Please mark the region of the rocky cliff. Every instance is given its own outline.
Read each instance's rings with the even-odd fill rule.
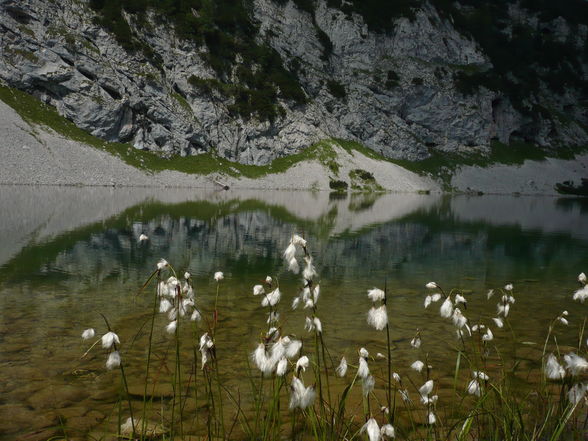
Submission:
[[[294,153],[321,139],[334,137],[357,141],[389,158],[417,160],[444,153],[489,154],[493,140],[506,144],[521,140],[551,150],[588,145],[588,115],[585,109],[587,68],[586,57],[588,27],[580,20],[536,10],[522,2],[499,1],[492,7],[501,9],[498,24],[476,25],[485,16],[465,0],[460,3],[406,1],[405,10],[378,15],[364,9],[379,2],[358,2],[283,0],[161,2],[93,0],[0,0],[0,79],[6,84],[32,93],[84,129],[105,140],[127,142],[137,148],[169,154],[192,155],[213,151],[225,158],[249,164],[266,164],[274,158]],[[503,42],[507,60],[490,42]],[[499,40],[492,33],[476,35],[481,28],[498,34]],[[528,39],[532,43],[528,53],[522,51]]]

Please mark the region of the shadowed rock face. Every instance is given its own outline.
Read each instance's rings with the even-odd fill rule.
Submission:
[[[433,149],[444,152],[488,152],[492,138],[507,143],[515,138],[551,147],[587,144],[588,134],[576,120],[586,124],[586,116],[580,109],[581,98],[571,90],[556,96],[547,91],[532,100],[552,103],[556,111],[572,116],[572,120],[541,118],[532,121],[514,109],[508,97],[484,88],[466,97],[456,90],[454,76],[465,69],[484,71],[492,65],[476,42],[460,34],[451,23],[427,3],[415,12],[414,19],[398,18],[388,33],[371,31],[359,15],[348,15],[318,0],[314,16],[297,8],[291,1],[253,0],[250,15],[259,25],[257,39],[277,51],[287,69],[295,64],[298,81],[308,99],[305,105],[279,99],[283,112],[273,122],[236,116],[228,110],[234,99],[213,91],[205,92],[189,84],[188,78],[220,79],[205,60],[207,46],[179,40],[171,27],[147,14],[147,25],[138,26],[133,16],[125,15],[136,35],[162,61],[156,68],[141,51],[130,54],[118,44],[113,36],[94,22],[95,14],[84,2],[69,0],[54,3],[38,0],[6,1],[0,2],[0,76],[7,84],[27,91],[56,107],[61,114],[96,136],[111,141],[131,142],[135,147],[173,154],[194,155],[215,149],[221,156],[247,164],[265,164],[277,157],[291,154],[320,139],[334,137],[356,140],[387,157],[415,160],[427,157]],[[571,29],[563,19],[549,25],[555,35],[571,36]],[[327,36],[333,47],[327,57],[317,29]],[[578,48],[585,43],[585,25],[576,34]],[[329,82],[343,88],[343,96],[335,97]]]

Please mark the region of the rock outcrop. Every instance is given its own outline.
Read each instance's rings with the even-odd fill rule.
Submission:
[[[295,73],[307,100],[303,103],[280,98],[275,102],[283,110],[271,119],[240,115],[230,110],[237,97],[196,87],[190,78],[218,82],[218,73],[206,62],[209,49],[204,44],[180,39],[170,24],[149,12],[141,21],[123,11],[125,19],[147,50],[129,51],[95,21],[96,13],[85,1],[0,0],[0,79],[9,86],[25,90],[57,108],[60,113],[84,129],[105,140],[127,142],[138,148],[167,154],[193,155],[213,151],[225,158],[249,164],[265,164],[278,157],[292,154],[319,140],[333,137],[357,141],[389,158],[421,160],[436,152],[487,154],[493,139],[506,144],[515,140],[534,143],[550,149],[588,144],[588,117],[576,90],[569,88],[557,95],[547,89],[528,106],[537,106],[540,100],[543,111],[531,117],[514,108],[508,95],[481,87],[469,94],[460,93],[455,83],[456,74],[466,71],[486,71],[493,63],[475,40],[458,32],[451,19],[426,2],[414,12],[414,18],[397,17],[390,31],[372,31],[361,16],[329,7],[327,0],[317,0],[314,13],[302,10],[292,1],[253,0],[249,13],[257,28],[256,40],[278,52],[285,68]],[[553,35],[566,41],[573,37],[578,48],[586,44],[586,26],[577,27],[575,35],[563,18],[545,24],[530,15],[531,25],[549,26]],[[236,83],[237,77],[221,80]]]

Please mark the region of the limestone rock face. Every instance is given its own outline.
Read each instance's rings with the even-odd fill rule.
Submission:
[[[371,31],[360,15],[351,15],[327,6],[326,0],[317,0],[314,16],[297,8],[293,1],[252,0],[250,14],[259,27],[257,40],[277,50],[287,68],[296,62],[299,82],[308,99],[306,103],[279,102],[284,110],[273,122],[235,116],[228,109],[233,99],[214,91],[206,93],[190,85],[189,78],[216,79],[216,75],[205,60],[208,47],[178,39],[172,28],[147,13],[148,26],[139,28],[131,15],[124,16],[160,61],[157,66],[141,51],[130,53],[116,42],[114,36],[95,23],[95,14],[85,1],[0,0],[0,81],[35,95],[80,127],[105,140],[127,142],[138,148],[167,154],[194,155],[214,150],[220,156],[247,164],[265,164],[278,157],[293,154],[318,140],[333,137],[357,141],[387,157],[413,160],[424,159],[434,152],[488,152],[492,139],[507,143],[517,139],[551,147],[588,144],[586,112],[573,92],[552,98],[545,90],[546,99],[556,102],[557,111],[571,115],[571,120],[531,119],[515,110],[508,97],[482,88],[467,97],[456,89],[453,75],[465,69],[488,69],[492,64],[475,41],[458,33],[449,19],[439,15],[436,9],[427,3],[416,12],[413,20],[398,17],[389,33]],[[549,23],[549,30],[559,39],[570,39],[570,26],[561,18]],[[327,54],[316,30],[327,36],[333,47]],[[575,37],[581,45],[586,41],[586,26],[581,25]],[[329,81],[344,89],[343,96],[333,96]]]

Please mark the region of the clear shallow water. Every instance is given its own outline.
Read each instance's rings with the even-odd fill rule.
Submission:
[[[322,291],[319,307],[327,345],[334,359],[344,354],[352,361],[359,346],[365,346],[373,353],[384,352],[384,334],[368,329],[364,319],[370,305],[365,295],[367,289],[387,283],[391,297],[389,310],[395,351],[393,357],[395,371],[408,372],[407,366],[423,353],[416,354],[408,345],[417,328],[423,329],[423,345],[441,383],[452,378],[455,343],[450,325],[438,318],[437,307],[424,311],[425,283],[433,279],[445,287],[465,289],[469,296],[469,320],[493,313],[495,301],[485,301],[487,289],[514,282],[517,300],[510,317],[518,341],[532,342],[517,354],[524,366],[535,367],[549,320],[564,309],[569,309],[571,327],[558,337],[562,345],[573,344],[580,321],[587,313],[570,299],[578,272],[588,270],[588,201],[535,197],[410,195],[354,196],[341,199],[322,193],[278,192],[202,192],[182,190],[3,187],[0,192],[0,439],[39,431],[50,436],[58,427],[66,427],[71,437],[114,431],[119,382],[118,372],[105,372],[103,350],[94,350],[87,359],[79,360],[87,348],[78,335],[89,326],[104,329],[98,312],[105,314],[123,341],[123,352],[134,389],[141,385],[139,358],[144,357],[144,327],[150,311],[150,295],[134,296],[161,256],[194,276],[199,307],[210,312],[216,288],[211,275],[221,269],[225,274],[219,301],[218,359],[228,386],[245,392],[244,374],[246,355],[253,350],[265,325],[265,314],[250,289],[268,274],[279,278],[283,294],[281,306],[285,331],[308,338],[303,329],[305,312],[288,310],[299,284],[298,277],[286,272],[280,255],[294,231],[306,236],[319,273]],[[156,323],[155,346],[162,352],[169,351],[171,340],[164,333],[165,320],[160,317]],[[136,240],[143,231],[151,238],[146,244]],[[162,358],[157,365],[163,376],[168,366]]]

